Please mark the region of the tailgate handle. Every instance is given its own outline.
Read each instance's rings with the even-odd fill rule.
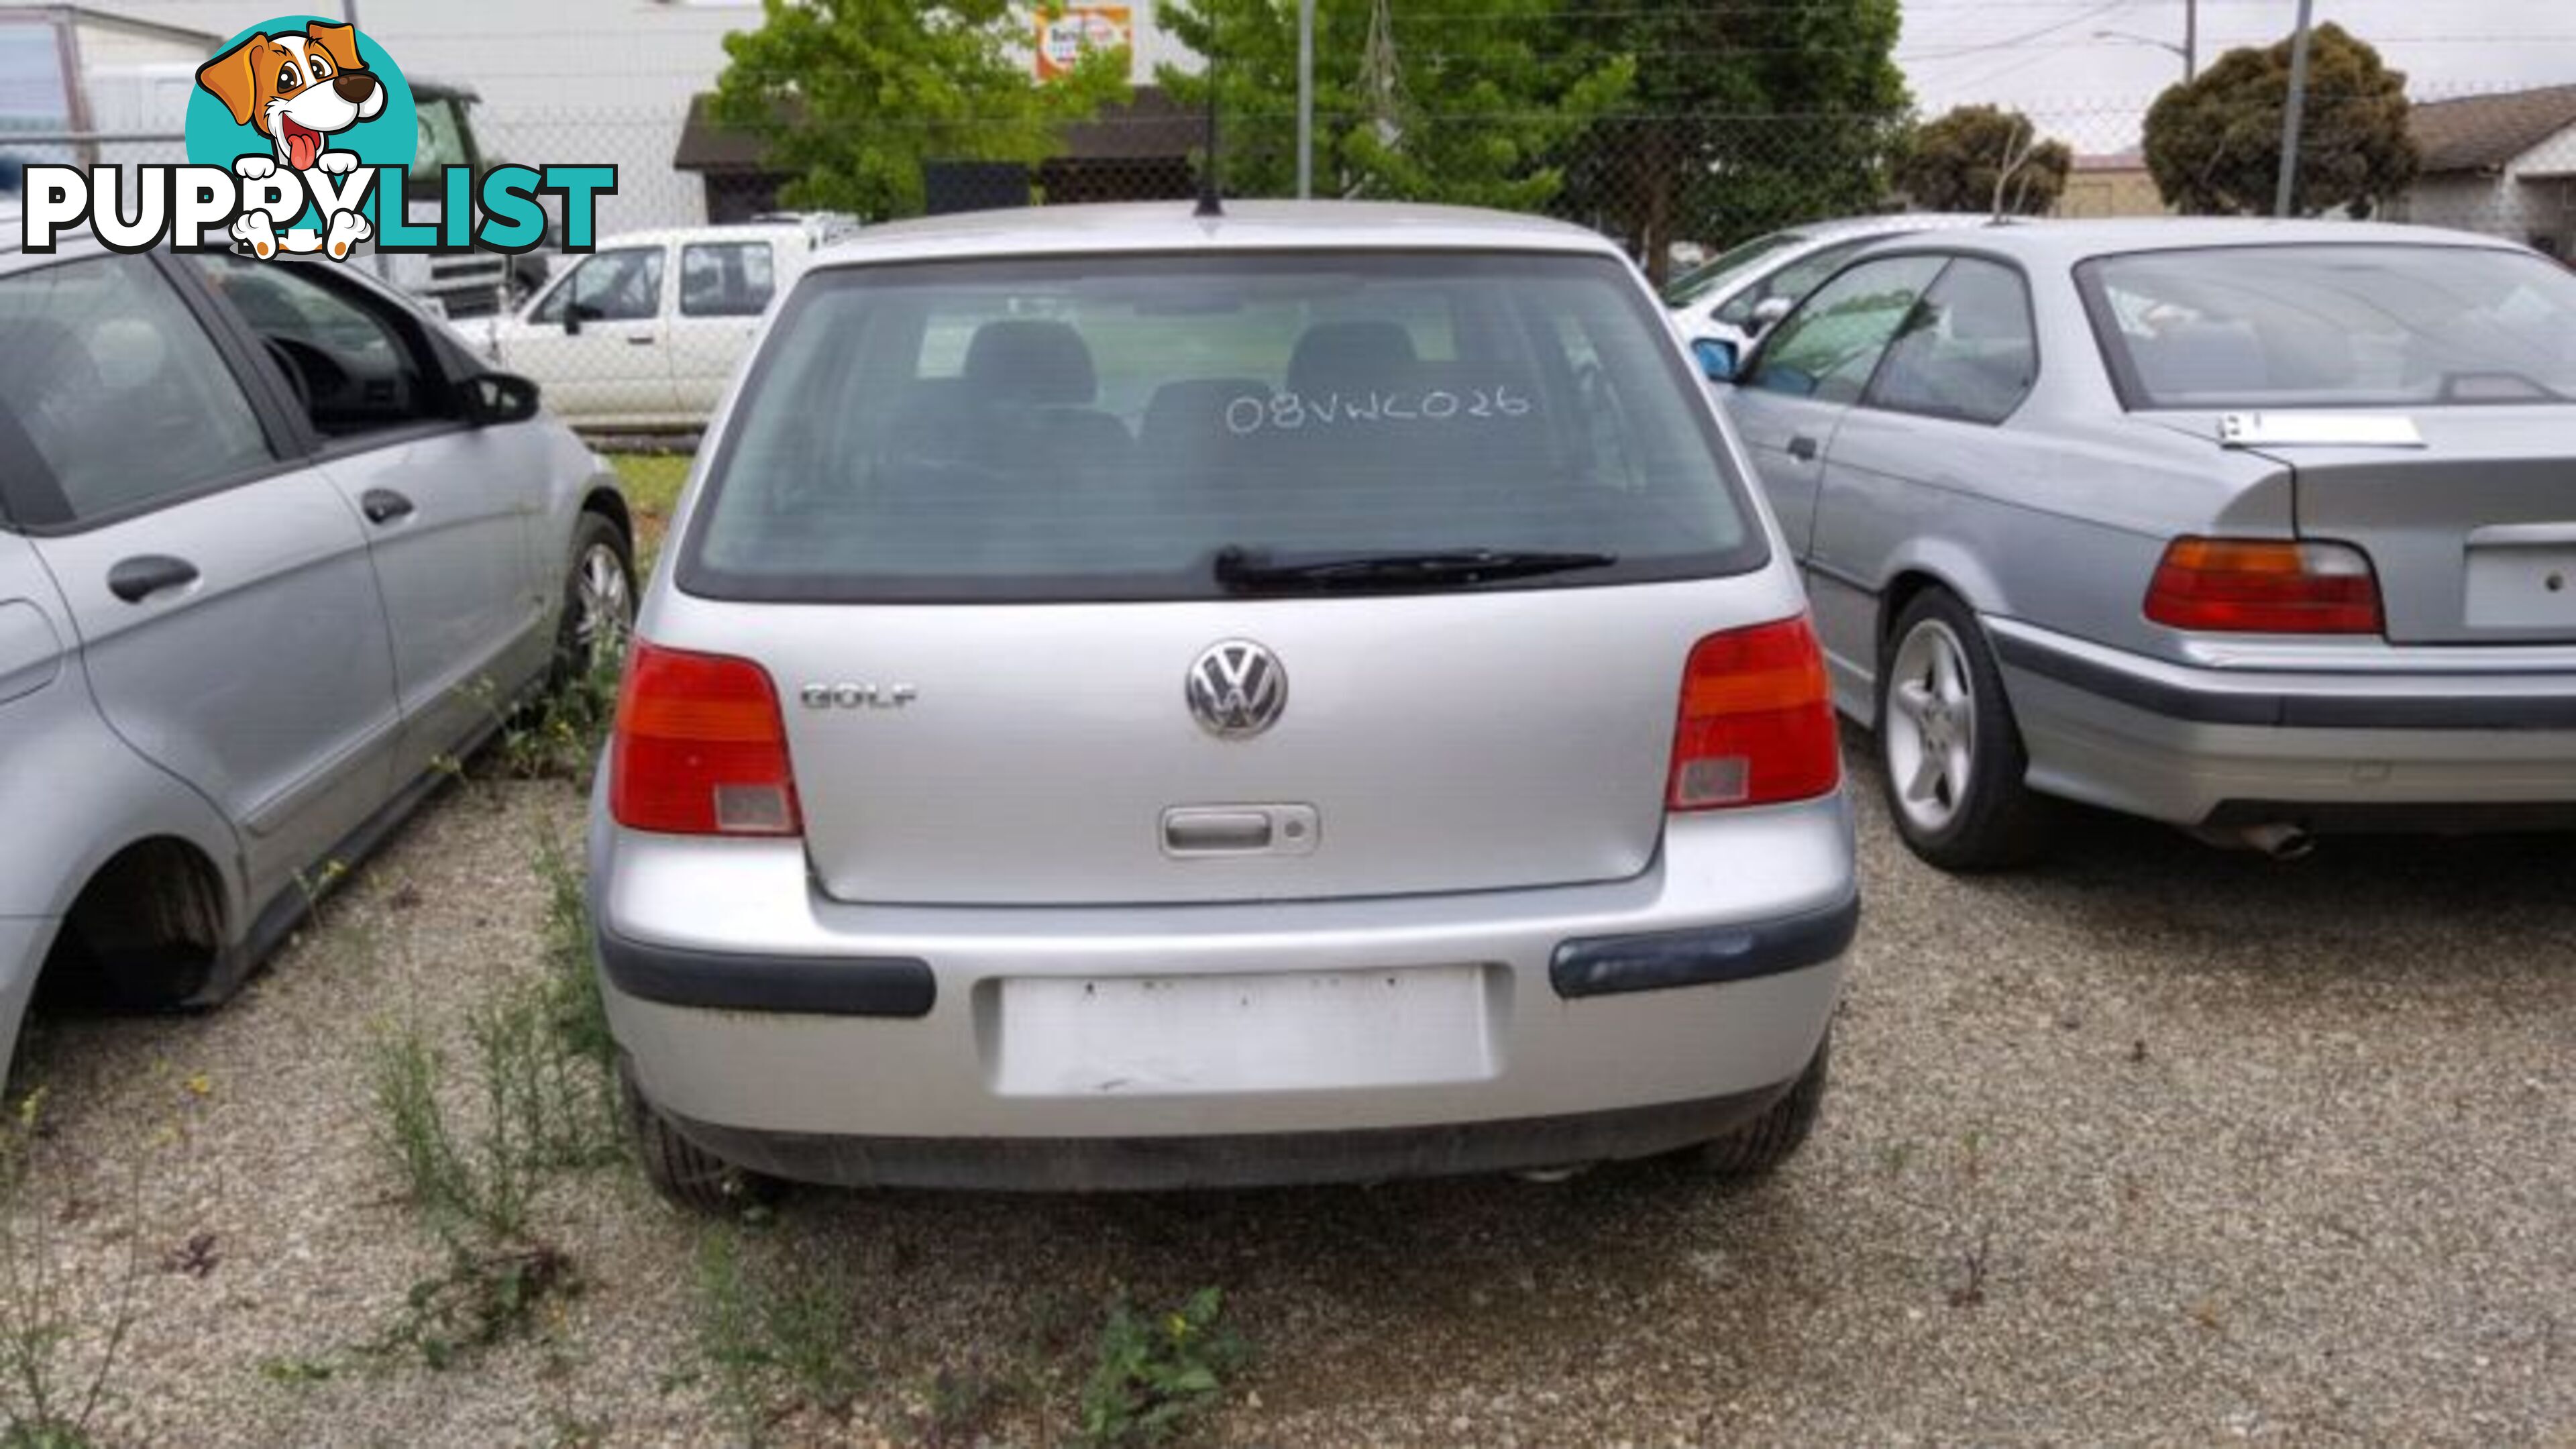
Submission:
[[[1177,853],[1251,852],[1268,850],[1275,830],[1269,814],[1257,811],[1207,810],[1172,810],[1164,816],[1164,837],[1166,848]]]
[[[1231,804],[1167,809],[1162,815],[1162,847],[1167,856],[1182,857],[1271,855],[1303,856],[1314,852],[1320,832],[1320,816],[1313,806],[1292,804]]]

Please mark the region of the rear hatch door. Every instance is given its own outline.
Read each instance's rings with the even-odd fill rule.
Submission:
[[[757,653],[781,691],[813,870],[829,895],[878,902],[1123,903],[1398,895],[1627,878],[1647,868],[1661,839],[1666,771],[1683,663],[1707,620],[1780,607],[1773,588],[1713,584],[1418,597],[1065,607],[759,610]],[[1189,676],[1216,645],[1259,644],[1285,695],[1275,722],[1253,737],[1221,737],[1200,722],[1187,697]],[[827,705],[805,704],[813,685],[839,688]]]
[[[1655,859],[1682,673],[1696,639],[1796,613],[1801,603],[1724,451],[1714,414],[1650,296],[1617,257],[1573,252],[1316,252],[1305,249],[821,267],[784,302],[683,531],[677,589],[645,623],[658,643],[754,656],[780,689],[814,876],[833,897],[870,902],[1035,904],[1236,901],[1474,891],[1631,878]]]

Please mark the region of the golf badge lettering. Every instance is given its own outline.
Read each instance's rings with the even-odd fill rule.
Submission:
[[[273,19],[235,35],[198,69],[186,116],[187,166],[31,165],[25,169],[22,246],[30,253],[51,253],[61,233],[87,227],[111,250],[132,253],[167,244],[182,252],[231,250],[260,259],[312,252],[343,261],[364,241],[383,252],[530,251],[544,243],[549,219],[542,197],[561,198],[561,250],[579,254],[593,250],[597,197],[617,192],[616,168],[606,164],[499,165],[476,175],[470,165],[443,165],[428,177],[415,167],[420,131],[411,89],[391,56],[355,26],[301,14]],[[414,201],[416,182],[435,182],[435,194]]]

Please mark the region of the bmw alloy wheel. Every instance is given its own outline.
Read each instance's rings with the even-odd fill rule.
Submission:
[[[1957,816],[1970,791],[1976,744],[1976,704],[1963,645],[1949,625],[1938,619],[1924,619],[1904,637],[1893,657],[1882,740],[1884,759],[1898,806],[1917,829],[1927,833],[1945,830]]]

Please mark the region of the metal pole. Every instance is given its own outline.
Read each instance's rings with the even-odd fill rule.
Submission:
[[[1315,0],[1300,0],[1298,23],[1298,72],[1296,194],[1301,200],[1311,197],[1313,162],[1313,87]]]
[[[2196,77],[2197,33],[2197,11],[2199,0],[2185,0],[2186,15],[2185,19],[2183,55],[2185,66],[2185,84],[2190,84]]]
[[[356,0],[342,0],[343,23],[356,28],[358,24]]]
[[[2300,0],[2296,30],[2293,38],[2291,70],[2284,118],[2282,148],[2279,165],[2274,212],[2275,217],[2291,217],[2306,88],[2312,7],[2313,0]]]

